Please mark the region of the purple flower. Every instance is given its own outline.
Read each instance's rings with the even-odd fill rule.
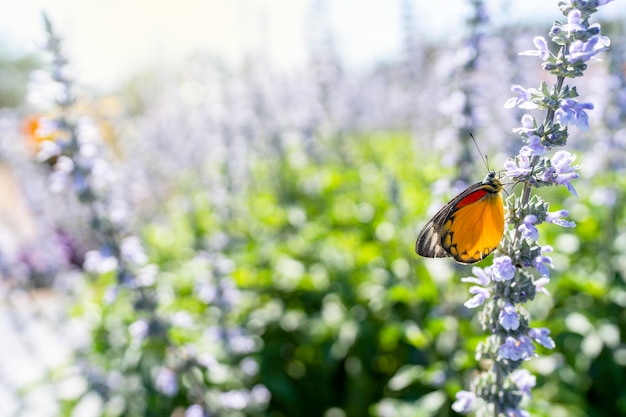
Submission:
[[[456,412],[461,414],[465,414],[471,411],[473,407],[476,400],[476,395],[472,392],[462,390],[456,393],[456,401],[452,404],[451,408]]]
[[[246,408],[251,402],[251,398],[250,393],[246,390],[239,389],[225,392],[219,394],[219,399],[223,407],[230,410],[242,410]]]
[[[542,277],[549,277],[550,275],[549,266],[552,267],[552,258],[540,255],[536,257],[532,261],[532,266],[539,271]]]
[[[251,392],[251,398],[253,403],[258,404],[268,404],[271,398],[271,393],[264,385],[258,384],[252,388]]]
[[[582,19],[581,16],[581,11],[577,9],[572,9],[568,14],[567,19],[568,17],[568,23],[562,26],[561,29],[564,31],[572,33],[575,32],[583,32],[587,30],[585,26],[581,24]]]
[[[508,336],[498,350],[498,354],[504,359],[509,359],[513,361],[524,360],[529,358],[535,354],[535,349],[532,343],[528,337],[520,335],[518,340],[511,336]]]
[[[533,135],[528,138],[527,144],[520,149],[519,154],[529,157],[532,156],[537,156],[545,154],[547,152],[547,148],[541,143],[541,139],[538,135]]]
[[[510,374],[510,379],[518,388],[521,391],[526,395],[530,397],[532,388],[534,388],[536,384],[536,377],[531,374],[528,370],[524,369],[517,369]]]
[[[564,58],[571,64],[581,61],[582,62],[588,61],[600,52],[608,49],[610,45],[610,40],[608,37],[599,35],[594,35],[586,42],[579,40],[574,41],[570,46],[569,52]]]
[[[463,282],[478,284],[469,288],[469,293],[475,295],[463,304],[468,308],[475,308],[483,304],[485,300],[491,296],[490,290],[483,287],[487,287],[491,281],[492,277],[492,270],[490,266],[483,269],[479,267],[473,267],[472,271],[475,276],[465,277],[460,280]]]
[[[107,287],[104,294],[103,301],[108,305],[112,304],[117,298],[119,294],[119,286],[117,285],[112,285]]]
[[[518,107],[522,109],[536,109],[538,106],[531,101],[532,96],[537,90],[533,88],[525,89],[519,85],[513,85],[510,90],[517,94],[517,97],[510,98],[504,105],[505,108],[509,108]]]
[[[550,330],[546,328],[537,328],[539,329],[530,328],[527,333],[529,337],[533,338],[536,342],[545,347],[549,349],[553,349],[555,347],[555,343],[549,335],[550,334]]]
[[[491,296],[491,292],[487,289],[482,287],[476,286],[472,286],[469,290],[470,294],[474,294],[474,296],[464,303],[464,306],[468,308],[475,308],[483,304],[485,300]]]
[[[515,159],[507,159],[504,164],[504,167],[506,171],[505,176],[512,178],[519,178],[527,176],[531,172],[532,168],[530,166],[530,159],[526,156],[522,155],[518,155]]]
[[[255,348],[256,344],[254,339],[241,328],[230,329],[227,333],[227,341],[230,348],[234,353],[239,354],[246,354],[252,352]]]
[[[139,266],[147,264],[148,259],[140,239],[135,236],[128,236],[121,241],[120,249],[121,251],[121,258],[126,261],[132,264]]]
[[[560,24],[556,24],[559,22],[555,22],[555,24],[553,24],[549,32],[549,36],[551,37],[558,36],[562,31]]]
[[[472,267],[472,273],[476,276],[472,277],[467,277],[461,278],[461,282],[468,282],[476,284],[484,287],[488,285],[491,281],[492,272],[490,267],[486,267],[484,270],[479,267]]]
[[[526,56],[538,56],[541,60],[545,61],[550,58],[550,53],[546,39],[542,36],[538,36],[533,39],[533,43],[537,49],[533,50],[529,50],[519,53],[519,55]]]
[[[104,248],[100,250],[94,250],[90,251],[85,254],[85,259],[83,267],[86,271],[91,272],[98,274],[104,274],[111,271],[115,270],[117,268],[119,263],[117,258],[111,254]]]
[[[524,114],[521,119],[521,128],[514,128],[512,131],[524,136],[528,136],[536,132],[536,126],[534,117],[528,114]]]
[[[168,397],[172,397],[178,393],[178,382],[175,373],[171,370],[167,368],[162,368],[157,374],[155,380],[155,386],[157,390]]]
[[[569,216],[569,212],[566,210],[561,210],[554,212],[548,212],[546,215],[546,222],[555,224],[563,227],[572,228],[576,226],[575,222],[564,220],[561,218]]]
[[[593,103],[579,103],[576,99],[569,98],[560,101],[560,106],[555,113],[555,118],[562,126],[566,126],[572,121],[579,129],[584,130],[588,129],[588,116],[585,110],[589,110],[594,108]]]
[[[552,267],[552,260],[550,257],[543,255],[553,251],[552,247],[548,245],[545,246],[541,247],[541,254],[537,256],[532,260],[531,265],[540,272],[542,277],[549,277],[550,275],[549,267]],[[541,291],[549,295],[549,293],[542,287],[537,286],[540,280],[536,281],[536,290]],[[544,283],[538,285],[544,285],[548,282]]]
[[[550,295],[547,289],[545,289],[545,285],[549,284],[550,279],[546,276],[545,276],[533,281],[534,284],[537,292],[542,292],[547,295]]]
[[[149,330],[149,324],[145,319],[140,319],[130,324],[129,328],[129,332],[132,338],[137,341],[140,342],[144,340],[148,334]]]
[[[530,417],[530,413],[527,411],[515,408],[507,408],[505,412],[506,417]]]
[[[541,179],[545,182],[558,185],[565,185],[570,193],[576,196],[578,196],[570,181],[579,177],[578,173],[576,171],[579,167],[578,165],[572,166],[573,161],[575,160],[576,156],[566,151],[561,150],[556,152],[550,160],[551,166],[547,169],[544,172]]]
[[[196,404],[194,404],[187,408],[185,412],[184,417],[205,417],[205,414],[203,409],[200,405]]]
[[[494,259],[492,267],[493,273],[493,281],[499,282],[513,279],[515,275],[516,269],[513,265],[510,257],[505,255],[506,256],[501,256]]]
[[[499,315],[499,322],[502,327],[507,330],[511,330],[516,331],[519,327],[520,323],[518,314],[516,313],[515,306],[507,302],[500,312]]]
[[[538,229],[536,228],[535,224],[538,220],[536,216],[531,214],[525,216],[522,224],[517,228],[522,234],[524,238],[528,238],[534,241],[537,241],[539,237]]]

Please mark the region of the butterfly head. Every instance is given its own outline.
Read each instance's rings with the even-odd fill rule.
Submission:
[[[492,188],[493,192],[499,192],[503,189],[503,185],[499,178],[497,178],[497,172],[492,170],[488,172],[488,173],[485,177],[482,182],[482,184],[486,186],[490,186]]]

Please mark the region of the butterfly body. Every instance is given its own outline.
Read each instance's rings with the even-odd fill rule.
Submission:
[[[483,181],[470,186],[449,202],[424,226],[417,239],[415,249],[417,254],[427,257],[452,257],[458,262],[468,264],[478,262],[490,254],[498,245],[503,236],[504,228],[504,215],[503,202],[500,194],[503,186],[493,170],[487,174]]]

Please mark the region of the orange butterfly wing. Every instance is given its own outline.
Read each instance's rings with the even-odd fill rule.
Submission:
[[[483,182],[477,183],[469,187],[443,207],[426,225],[420,233],[416,242],[416,251],[419,255],[427,257],[442,257],[451,256],[459,263],[475,263],[487,256],[498,246],[504,231],[504,216],[503,203],[500,194],[503,185],[495,177],[495,173],[490,172]]]

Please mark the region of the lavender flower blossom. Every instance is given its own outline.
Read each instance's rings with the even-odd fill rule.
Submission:
[[[474,277],[467,277],[461,278],[461,282],[468,282],[477,284],[481,286],[486,287],[491,281],[492,275],[490,266],[484,269],[478,267],[473,267],[472,270]]]
[[[565,57],[568,63],[573,64],[579,62],[587,62],[600,52],[607,50],[610,46],[610,40],[607,36],[594,35],[586,42],[578,40],[573,42],[568,53]]]
[[[93,272],[99,274],[104,274],[115,270],[118,268],[119,262],[117,258],[105,250],[94,250],[90,251],[85,254],[85,261],[83,265],[84,269],[89,272]]]
[[[547,152],[547,148],[541,143],[541,139],[538,135],[533,135],[528,138],[527,145],[522,147],[519,152],[520,155],[529,156],[527,157],[534,156],[539,156],[544,154]]]
[[[520,180],[524,178],[532,172],[532,169],[530,165],[530,158],[524,155],[517,155],[515,159],[507,159],[504,164],[505,171],[505,175],[515,180]]]
[[[532,261],[531,266],[536,269],[540,273],[542,277],[549,277],[550,275],[549,267],[552,267],[552,258],[542,255],[535,257]],[[544,248],[542,246],[542,253]]]
[[[537,241],[539,237],[539,232],[535,225],[538,221],[537,216],[533,214],[525,215],[522,225],[518,226],[518,230],[522,233],[522,237],[530,239],[534,241]]]
[[[509,359],[513,361],[525,360],[535,355],[535,349],[530,339],[526,336],[520,335],[517,340],[511,336],[506,337],[505,342],[498,348],[498,354],[504,359]]]
[[[534,50],[530,50],[519,53],[519,55],[526,56],[538,56],[541,60],[545,61],[550,58],[550,53],[546,39],[542,36],[538,36],[533,39],[533,43],[537,48]]]
[[[566,151],[561,150],[556,152],[550,160],[551,165],[542,175],[541,179],[545,182],[557,185],[565,185],[566,187],[573,195],[578,196],[570,181],[579,177],[579,174],[575,171],[580,167],[577,165],[573,166],[572,164],[576,157],[576,156]]]
[[[519,317],[515,310],[515,306],[510,303],[506,303],[502,309],[499,314],[499,322],[504,329],[508,331],[514,331],[518,329],[520,324]]]
[[[517,97],[510,98],[504,105],[505,108],[509,108],[518,107],[522,109],[536,109],[538,106],[531,101],[532,94],[537,92],[537,90],[532,88],[528,89],[524,89],[521,85],[513,85],[510,90],[517,94]]]
[[[469,294],[475,295],[463,304],[468,308],[475,308],[483,304],[488,299],[491,297],[491,291],[487,288],[492,279],[492,268],[488,267],[484,269],[475,266],[472,270],[475,276],[461,278],[461,282],[466,282],[478,284],[469,288]]]
[[[470,412],[474,406],[476,400],[476,396],[473,392],[465,391],[460,391],[456,393],[456,401],[453,403],[451,408],[456,412],[461,414],[465,414]]]
[[[510,378],[511,380],[523,394],[530,397],[532,388],[534,388],[536,384],[536,377],[531,374],[528,370],[524,369],[518,369],[511,373]]]
[[[30,80],[28,88],[28,102],[35,104],[42,104],[47,105],[56,101],[66,99],[66,92],[65,87],[62,83],[55,81],[49,73],[43,70],[35,70],[30,75]]]
[[[476,286],[472,286],[469,290],[470,294],[474,294],[474,296],[464,303],[464,306],[468,308],[475,308],[481,305],[488,299],[491,297],[491,292],[487,289],[480,287]]]
[[[511,258],[506,255],[494,258],[493,265],[493,280],[497,282],[514,279],[515,275],[516,269],[512,262]]]
[[[251,395],[252,402],[256,404],[266,404],[270,401],[271,397],[271,393],[264,385],[256,384],[252,389],[250,393]]]
[[[581,18],[581,11],[577,9],[572,9],[568,14],[567,18],[568,20],[567,24],[563,25],[561,28],[562,30],[571,33],[580,32],[584,32],[588,29],[581,24],[582,19]]]
[[[536,290],[536,292],[541,292],[547,295],[550,295],[549,291],[545,288],[545,284],[546,286],[550,281],[548,277],[546,276],[542,276],[542,277],[538,279],[533,282],[535,286]]]
[[[555,343],[549,335],[550,334],[550,330],[546,328],[540,328],[536,329],[532,328],[528,330],[528,336],[534,339],[538,343],[543,346],[549,349],[553,349],[555,347]]]
[[[572,166],[573,161],[576,159],[576,156],[566,151],[557,151],[551,159],[551,166],[555,169],[554,176],[554,181],[560,185],[565,185],[572,194],[577,195],[570,183],[571,180],[580,177],[576,171],[579,167],[578,165]]]
[[[165,395],[169,397],[175,396],[178,392],[178,382],[175,373],[171,370],[167,368],[161,368],[157,374],[155,378],[155,386],[158,391]]]
[[[568,228],[572,228],[576,226],[575,222],[565,220],[562,218],[569,216],[569,212],[566,210],[561,210],[554,212],[547,212],[545,221],[554,224],[564,227]]]
[[[535,133],[537,128],[535,118],[528,114],[524,114],[521,119],[521,127],[512,129],[513,131],[523,136],[529,136]]]
[[[192,404],[194,405],[189,406],[185,412],[184,417],[206,417],[204,411],[201,406],[197,404]]]
[[[507,408],[505,412],[506,417],[530,417],[530,413],[524,410],[519,409],[515,408]]]
[[[559,109],[555,112],[555,119],[563,126],[567,125],[571,122],[580,129],[584,130],[588,129],[588,116],[585,110],[589,110],[594,108],[593,103],[580,103],[574,99],[569,98],[561,101]]]
[[[121,241],[120,246],[121,256],[124,261],[131,263],[138,266],[144,265],[147,263],[148,259],[140,239],[135,236],[128,236]]]
[[[219,394],[219,399],[223,407],[227,409],[238,410],[242,410],[246,408],[251,402],[250,393],[246,390],[234,390],[226,392]]]
[[[130,325],[128,329],[131,336],[135,341],[141,342],[145,339],[148,334],[149,330],[149,324],[145,319],[141,319],[134,322]]]

